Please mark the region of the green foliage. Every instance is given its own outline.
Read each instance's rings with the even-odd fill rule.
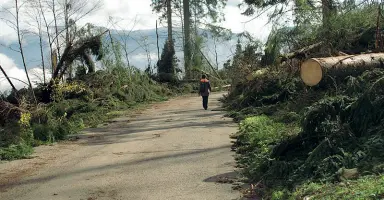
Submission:
[[[357,77],[349,77],[339,82],[337,88],[317,87],[309,89],[304,87],[300,82],[281,71],[281,73],[270,71],[253,81],[240,83],[222,102],[232,111],[228,114],[237,120],[246,119],[240,123],[240,131],[236,136],[234,147],[237,153],[237,161],[245,176],[252,182],[260,182],[265,185],[267,190],[266,197],[270,199],[292,199],[291,193],[297,187],[308,182],[323,182],[328,183],[342,180],[339,174],[340,169],[358,169],[358,174],[379,174],[383,172],[382,162],[384,162],[383,145],[384,140],[383,131],[384,118],[383,111],[383,69],[377,69],[365,72]],[[285,92],[284,98],[279,98]],[[340,95],[335,96],[335,91]],[[331,195],[326,193],[326,198]]]
[[[205,1],[191,0],[190,3],[190,10],[194,12],[190,13],[194,15],[191,16],[194,18],[196,17],[199,21],[205,18],[207,18],[213,22],[213,23],[220,22],[224,17],[222,11],[224,8],[226,4],[226,0],[209,0]],[[165,20],[167,16],[166,13],[167,4],[166,6],[166,0],[152,0],[152,4],[151,5],[154,11],[161,14],[160,20]],[[178,10],[173,12],[180,12],[180,9],[183,9],[182,1],[178,1],[174,0],[173,2],[172,0],[172,10]]]
[[[13,144],[5,148],[0,148],[0,160],[11,160],[27,158],[32,152],[33,154],[33,150],[32,146],[29,145],[24,143],[22,143],[15,145]]]
[[[305,184],[296,189],[291,196],[291,198],[300,199],[306,197],[310,197],[313,199],[322,199],[326,200],[339,199],[345,200],[354,199],[358,200],[375,199],[382,199],[384,196],[384,176],[367,176],[360,179],[348,181],[348,183],[328,183],[324,184],[320,183],[313,183]]]
[[[240,156],[236,158],[238,162],[244,170],[243,173],[253,181],[262,179],[274,170],[276,166],[271,165],[270,154],[272,153],[274,146],[280,142],[281,140],[297,133],[298,131],[296,127],[289,127],[281,123],[277,123],[266,116],[258,116],[247,118],[240,123],[240,130],[237,136],[236,151]]]
[[[191,88],[187,85],[171,86],[164,84],[160,84],[149,78],[147,74],[131,68],[119,67],[119,63],[115,63],[112,58],[112,64],[105,70],[101,70],[94,73],[82,74],[82,76],[77,76],[75,80],[60,84],[54,86],[54,91],[52,95],[53,102],[28,109],[31,113],[23,113],[20,120],[12,124],[8,123],[5,127],[0,127],[0,159],[16,159],[25,157],[32,152],[32,146],[60,141],[67,139],[69,135],[75,134],[87,127],[95,127],[106,120],[117,116],[116,111],[133,109],[140,105],[155,101],[161,101],[165,100],[170,96],[182,93]],[[108,61],[108,56],[104,58]]]
[[[260,192],[265,199],[302,199],[306,197],[313,199],[383,199],[382,180],[384,157],[383,150],[384,137],[383,133],[384,115],[384,70],[380,69],[354,73],[347,77],[343,76],[329,77],[324,78],[325,84],[313,87],[306,87],[296,74],[301,61],[309,57],[326,57],[338,55],[340,51],[349,54],[359,54],[375,49],[375,40],[378,4],[365,2],[357,4],[353,1],[344,1],[337,3],[333,1],[323,1],[323,7],[330,8],[323,13],[318,12],[319,8],[312,1],[298,0],[289,5],[287,1],[271,1],[245,0],[244,2],[248,7],[243,14],[251,15],[274,6],[276,10],[270,15],[270,19],[276,19],[283,15],[285,10],[293,5],[294,19],[294,27],[281,27],[275,26],[269,37],[256,68],[246,68],[244,64],[252,60],[244,57],[244,44],[239,42],[232,62],[225,63],[224,68],[232,81],[232,91],[223,101],[225,106],[230,111],[228,115],[241,122],[234,146],[236,150],[238,164],[249,181],[263,186]],[[320,42],[321,45],[295,56],[295,60],[289,60],[284,64],[290,68],[280,65],[279,56]],[[293,134],[286,134],[277,140],[272,127],[281,125],[285,126],[281,130],[295,130]],[[357,173],[353,177],[345,178],[344,171]],[[263,123],[254,119],[264,119],[267,115],[270,123]],[[268,144],[268,151],[262,151],[262,144]],[[252,80],[243,80],[249,74],[253,74]],[[234,74],[244,78],[236,83],[233,80],[239,80]],[[268,65],[264,74],[260,68]],[[262,124],[263,128],[249,124]],[[257,132],[259,137],[249,137]],[[381,22],[379,29],[383,28]]]
[[[261,51],[262,46],[260,41],[255,41],[251,40],[243,47],[240,40],[239,38],[236,46],[236,50],[232,62],[228,61],[224,65],[224,69],[228,78],[230,79],[233,86],[237,84],[244,81],[245,77],[254,71],[258,70],[262,67],[260,64],[262,56]]]
[[[354,53],[363,52],[374,48],[375,34],[376,33],[377,9],[378,5],[374,3],[372,4],[368,4],[359,9],[349,10],[345,11],[345,12],[331,18],[329,26],[331,31],[325,32],[319,29],[319,38],[326,38],[332,43],[332,48],[338,50],[343,51],[349,53]]]
[[[279,102],[281,103],[291,99],[296,95],[302,91],[304,87],[300,79],[291,76],[284,71],[275,71],[271,70],[260,75],[255,79],[250,81],[242,80],[239,84],[235,85],[234,89],[230,93],[226,100],[227,101],[226,105],[230,108],[236,110],[241,110],[241,109],[249,106],[258,107],[270,105],[273,105]]]
[[[173,43],[170,44],[167,40],[162,51],[161,57],[157,64],[158,76],[159,81],[162,82],[171,82],[173,83],[177,81],[176,75],[177,61],[178,61],[175,55],[175,51]]]

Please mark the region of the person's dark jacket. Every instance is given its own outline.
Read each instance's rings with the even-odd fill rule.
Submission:
[[[200,83],[205,83],[209,86],[207,88],[206,86],[206,91],[202,92],[200,92],[200,95],[203,96],[209,96],[209,95],[211,91],[211,87],[210,83],[208,79],[202,79],[201,78]]]

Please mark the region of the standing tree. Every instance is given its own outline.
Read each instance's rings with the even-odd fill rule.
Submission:
[[[183,40],[184,58],[185,76],[187,79],[192,77],[191,71],[192,71],[193,54],[197,55],[197,49],[194,44],[192,36],[192,24],[195,28],[195,34],[201,25],[206,27],[210,24],[220,21],[222,16],[221,11],[224,7],[226,3],[226,0],[205,1],[195,0],[173,0],[173,7],[176,12],[180,17],[183,30]],[[161,20],[167,17],[167,11],[166,7],[165,0],[153,0],[153,5],[154,11],[161,14]],[[195,19],[193,24],[192,21],[192,17]],[[193,16],[191,12],[191,11],[193,11]]]
[[[172,82],[176,81],[175,70],[176,72],[177,63],[177,59],[175,55],[175,51],[173,45],[169,45],[168,41],[165,42],[163,50],[160,59],[157,63],[158,77],[160,82]]]
[[[164,11],[162,12],[166,14],[163,14],[162,18],[167,18],[168,38],[166,42],[167,47],[164,47],[161,56],[158,61],[157,65],[158,69],[158,74],[160,78],[161,81],[171,81],[175,75],[175,70],[176,60],[178,59],[174,59],[175,55],[175,50],[173,36],[172,12],[172,0],[155,0],[152,5],[157,12]]]
[[[191,25],[190,20],[191,20],[189,0],[183,0],[183,5],[184,25],[184,61],[185,75],[187,79],[191,78],[191,69],[192,65],[191,61],[192,57],[191,46]]]

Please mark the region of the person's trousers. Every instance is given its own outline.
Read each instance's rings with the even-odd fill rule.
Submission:
[[[210,96],[202,96],[203,102],[203,107],[206,111],[208,107],[208,97]]]

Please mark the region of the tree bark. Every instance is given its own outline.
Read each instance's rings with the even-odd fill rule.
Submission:
[[[191,39],[190,35],[191,35],[190,16],[190,9],[189,0],[183,0],[183,4],[184,22],[184,36],[185,40],[184,51],[184,61],[185,71],[185,75],[187,79],[191,77]]]
[[[157,46],[158,60],[160,60],[160,55],[159,40],[158,27],[158,23],[156,19],[156,32]]]
[[[172,6],[171,4],[172,0],[167,0],[167,19],[168,33],[168,37],[169,45],[173,45],[173,41],[172,24]]]
[[[301,68],[301,77],[304,83],[309,86],[314,86],[319,84],[326,76],[330,76],[334,77],[341,78],[352,75],[356,76],[367,70],[375,68],[384,68],[384,53],[375,53],[374,54],[370,54],[354,55],[333,57],[321,58],[312,58],[302,63]]]

